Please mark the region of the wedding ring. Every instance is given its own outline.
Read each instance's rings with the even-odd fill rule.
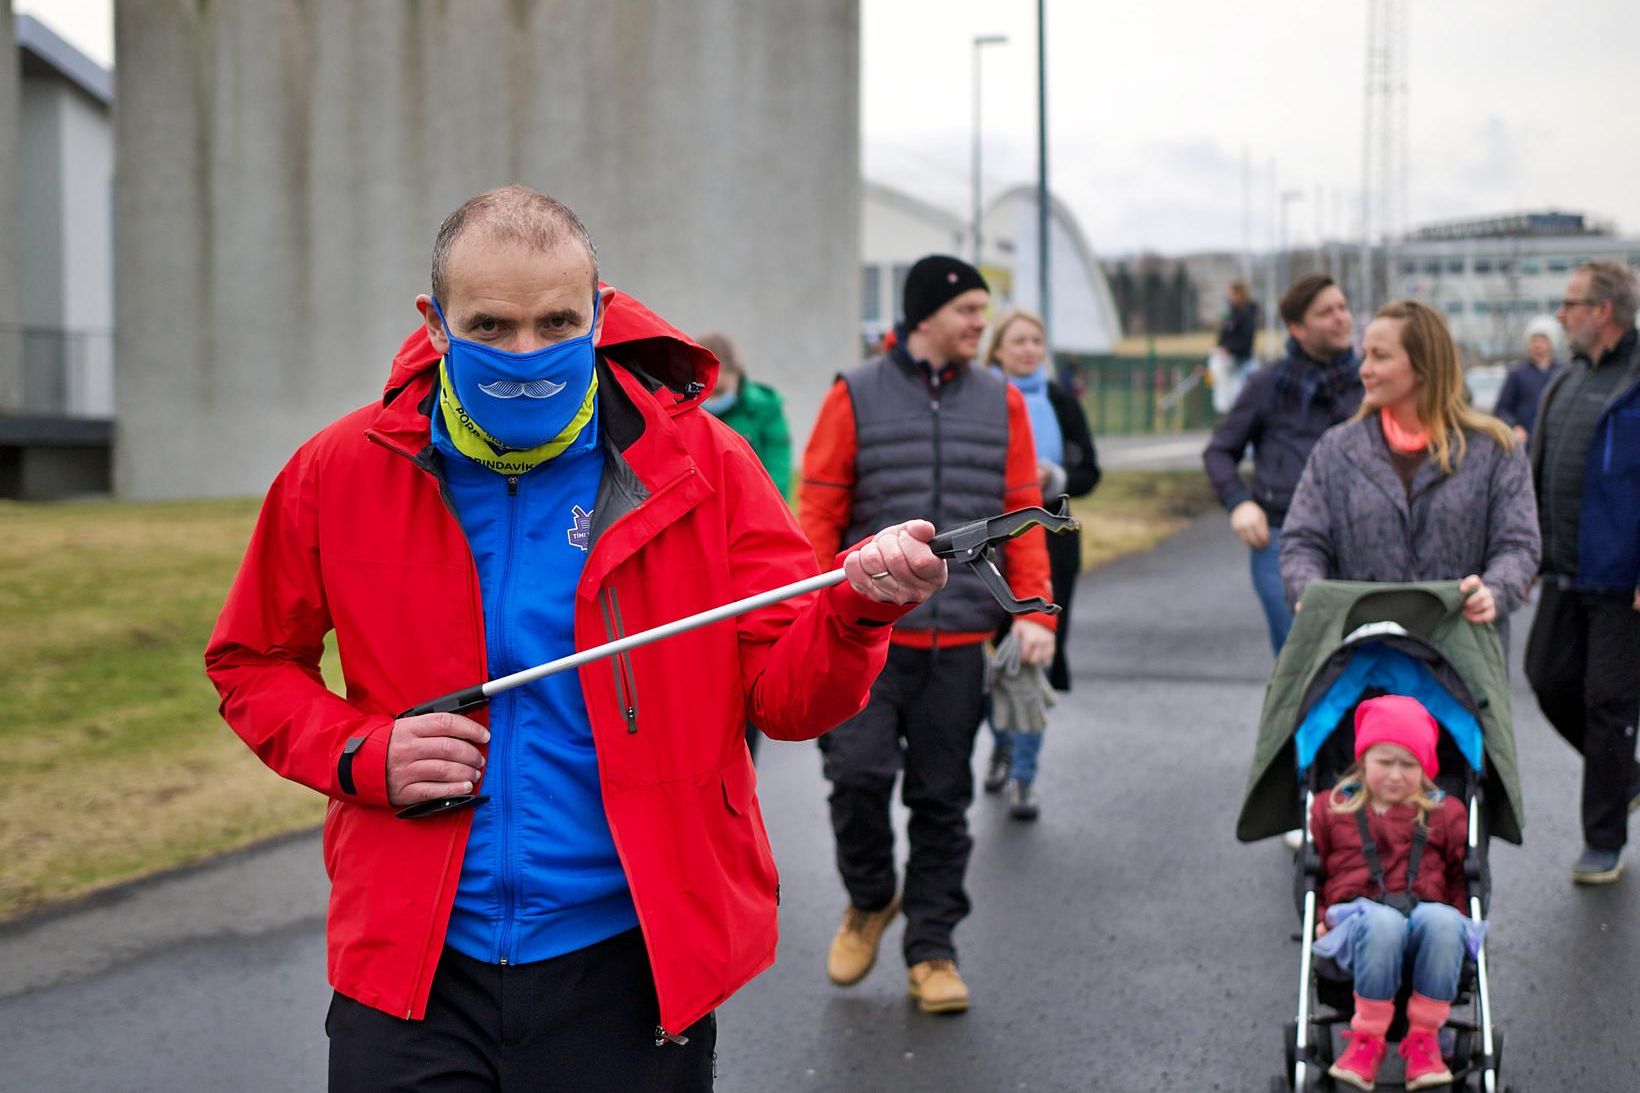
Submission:
[[[868,574],[869,578],[873,580],[881,580],[889,578],[892,575],[887,571],[875,574]]]

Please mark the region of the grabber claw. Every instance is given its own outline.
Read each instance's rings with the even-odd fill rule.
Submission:
[[[1060,534],[1081,529],[1079,522],[1069,514],[1069,498],[1061,495],[1058,502],[1058,513],[1039,507],[1028,507],[959,526],[936,535],[929,545],[932,553],[954,564],[966,564],[982,581],[999,604],[1011,614],[1039,613],[1058,614],[1062,608],[1039,597],[1017,598],[995,566],[994,553],[996,547],[1036,527],[1053,534]]]

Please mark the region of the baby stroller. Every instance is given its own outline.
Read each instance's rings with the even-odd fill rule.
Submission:
[[[1284,1038],[1285,1074],[1271,1081],[1271,1091],[1335,1089],[1327,1071],[1340,1052],[1340,1035],[1354,1012],[1350,977],[1330,961],[1313,955],[1321,865],[1307,823],[1312,802],[1353,759],[1353,713],[1360,701],[1383,694],[1403,694],[1420,700],[1439,723],[1440,788],[1463,799],[1468,809],[1467,910],[1471,919],[1482,924],[1489,905],[1488,841],[1491,835],[1519,844],[1523,820],[1509,704],[1506,662],[1495,630],[1466,623],[1460,614],[1464,597],[1456,581],[1401,584],[1326,581],[1310,584],[1266,693],[1257,748],[1237,828],[1240,841],[1253,841],[1303,827],[1304,841],[1296,862],[1295,893],[1302,924],[1300,986],[1296,1019],[1287,1025]],[[1442,1033],[1443,1054],[1454,1076],[1452,1089],[1472,1093],[1502,1093],[1502,1035],[1493,1022],[1484,943],[1465,967],[1451,1018]],[[1405,986],[1388,1036],[1393,1042],[1405,1034]]]

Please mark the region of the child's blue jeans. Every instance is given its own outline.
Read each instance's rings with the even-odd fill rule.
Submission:
[[[1033,783],[1037,773],[1037,762],[1044,733],[1035,733],[1003,731],[990,724],[994,747],[1001,747],[1010,749],[1010,766],[1009,777],[1029,784]]]
[[[1432,1000],[1451,1002],[1456,996],[1466,950],[1466,917],[1451,905],[1421,901],[1407,917],[1387,905],[1371,903],[1350,941],[1352,950],[1350,964],[1356,995],[1373,1000],[1393,1000],[1400,986],[1409,952],[1412,959],[1412,986],[1416,992]]]

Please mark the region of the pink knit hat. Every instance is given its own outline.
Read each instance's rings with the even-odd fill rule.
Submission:
[[[1385,695],[1362,702],[1357,706],[1355,714],[1355,756],[1358,761],[1371,746],[1382,743],[1397,745],[1407,750],[1417,759],[1426,777],[1433,780],[1438,772],[1437,748],[1438,730],[1436,722],[1422,704],[1413,698],[1396,695]]]

